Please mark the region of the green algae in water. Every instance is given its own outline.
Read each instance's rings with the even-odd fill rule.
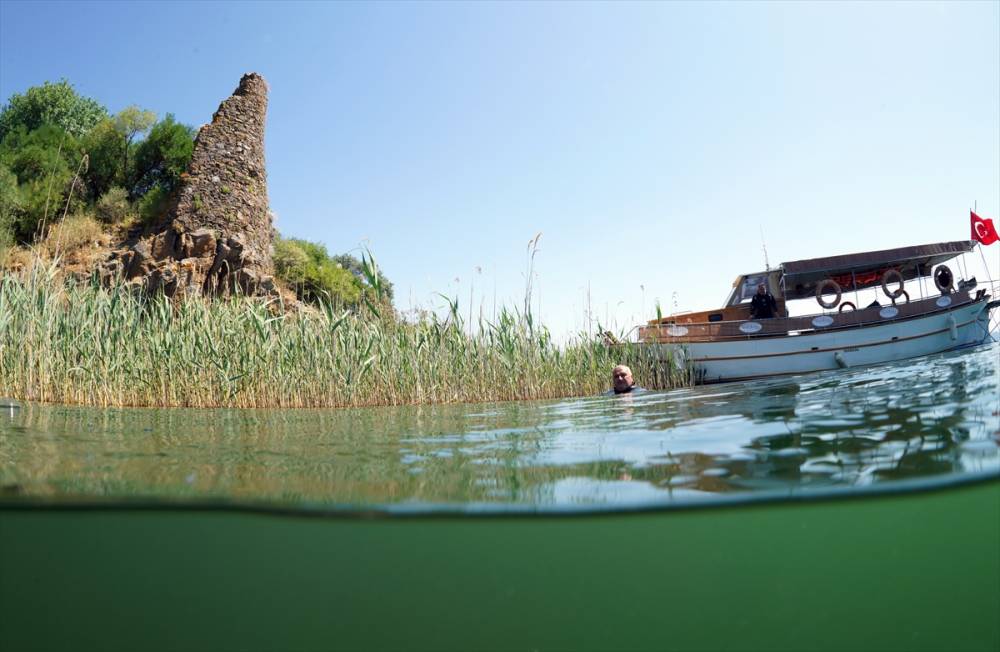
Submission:
[[[25,404],[19,409],[0,412],[0,492],[9,497],[45,498],[214,499],[259,502],[416,507],[423,505],[551,507],[582,506],[610,507],[760,492],[805,492],[816,489],[865,486],[897,480],[1000,471],[1000,345],[868,368],[618,397],[601,396],[552,401],[333,410],[204,410],[96,409]]]

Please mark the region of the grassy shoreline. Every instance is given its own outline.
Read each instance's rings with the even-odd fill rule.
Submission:
[[[495,323],[482,322],[469,334],[456,311],[445,321],[433,316],[414,325],[370,312],[361,315],[325,306],[316,311],[280,312],[261,300],[241,297],[219,300],[192,298],[177,300],[143,295],[127,284],[109,288],[59,279],[58,269],[35,265],[30,271],[0,278],[0,393],[18,400],[111,407],[227,407],[246,408],[387,406],[391,405],[545,399],[596,394],[608,388],[610,369],[619,362],[631,365],[641,385],[658,390],[689,384],[688,374],[670,361],[659,361],[651,350],[628,344],[609,348],[598,340],[581,336],[561,345],[554,344],[545,328],[532,327],[531,321],[504,309]]]

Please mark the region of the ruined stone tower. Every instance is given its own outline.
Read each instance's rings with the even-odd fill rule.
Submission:
[[[105,267],[106,273],[122,273],[126,278],[151,290],[160,289],[170,296],[179,293],[219,295],[235,291],[251,294],[273,294],[274,287],[271,275],[272,223],[267,193],[264,151],[264,132],[268,90],[265,80],[255,72],[244,75],[232,96],[221,103],[210,124],[202,127],[196,138],[191,164],[172,200],[170,207],[154,233],[141,238],[126,250],[114,254]]]

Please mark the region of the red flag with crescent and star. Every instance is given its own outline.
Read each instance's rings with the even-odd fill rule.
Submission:
[[[971,238],[985,245],[989,245],[1000,240],[1000,236],[997,232],[992,220],[979,217],[975,212],[970,211],[971,227]]]

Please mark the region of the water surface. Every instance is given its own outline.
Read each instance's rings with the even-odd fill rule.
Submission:
[[[458,505],[466,507],[514,505],[541,509],[578,505],[619,506],[758,492],[806,493],[813,490],[982,472],[1000,473],[1000,344],[870,368],[616,397],[598,396],[555,401],[338,410],[198,410],[102,409],[30,405],[0,412],[0,492],[4,497],[217,498],[240,501],[370,506]]]

